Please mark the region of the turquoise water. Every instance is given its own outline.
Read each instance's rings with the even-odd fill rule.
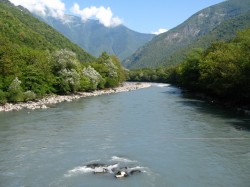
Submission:
[[[87,186],[135,186],[198,187],[231,187],[248,187],[250,174],[250,132],[247,127],[250,122],[248,117],[210,105],[202,101],[182,95],[180,90],[174,87],[155,84],[150,88],[129,92],[85,98],[76,101],[54,105],[50,108],[32,111],[24,110],[16,112],[0,113],[0,186],[7,187],[25,186],[30,187],[36,186],[40,187],[51,186],[59,187],[63,186],[76,187]],[[98,174],[93,174],[93,170],[85,167],[91,163],[103,163],[115,167],[126,167],[140,169],[141,173],[122,179],[114,179],[114,173]]]

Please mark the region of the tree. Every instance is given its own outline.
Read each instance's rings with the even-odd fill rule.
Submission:
[[[5,104],[7,101],[7,96],[6,98],[7,94],[0,89],[0,104]]]
[[[22,87],[21,86],[21,82],[18,78],[17,76],[12,82],[9,87],[8,92],[8,97],[9,101],[16,103],[16,102],[20,102],[24,100],[24,96]]]
[[[197,49],[193,49],[188,55],[185,61],[181,64],[179,68],[180,78],[179,83],[182,85],[184,85],[190,89],[198,89],[198,82],[200,74],[199,70],[199,66],[202,61],[203,50],[199,48],[195,48]]]
[[[239,84],[241,80],[240,79],[241,75],[240,64],[240,59],[241,49],[237,45],[225,43],[219,43],[213,45],[209,50],[209,51],[206,55],[202,64],[200,64],[200,71],[201,75],[200,77],[200,81],[203,87],[207,90],[216,95],[224,96],[234,94],[231,92],[237,91],[236,88]]]
[[[118,86],[120,82],[124,81],[125,77],[125,75],[124,71],[121,66],[119,60],[114,56],[110,56],[105,52],[104,52],[98,57],[97,62],[98,63],[92,66],[101,74],[101,75],[105,80],[105,87],[113,87]]]
[[[59,93],[64,94],[68,94],[71,92],[75,92],[81,89],[81,84],[80,80],[81,80],[79,72],[81,68],[80,62],[76,59],[76,54],[66,49],[61,49],[63,50],[56,51],[53,56],[54,60],[54,65],[53,70],[54,68],[54,73],[57,77],[56,90]]]
[[[86,67],[82,70],[82,74],[85,79],[85,81],[89,83],[88,87],[86,88],[89,90],[96,90],[98,88],[100,84],[104,82],[104,81],[102,77],[95,69],[90,66],[87,67]]]

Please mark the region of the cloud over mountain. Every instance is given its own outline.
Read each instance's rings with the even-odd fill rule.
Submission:
[[[23,1],[17,0],[10,0],[15,6],[20,5],[26,8],[30,11],[34,13],[37,13],[42,15],[46,15],[59,18],[62,18],[64,14],[65,10],[65,4],[60,0],[21,0]]]
[[[152,34],[158,35],[168,31],[167,29],[160,28],[158,31],[152,32]]]
[[[102,24],[107,27],[114,27],[120,25],[122,22],[120,18],[116,17],[114,17],[110,7],[105,8],[105,7],[102,6],[98,7],[93,6],[85,8],[81,10],[78,4],[76,2],[71,9],[71,12],[75,14],[80,15],[82,19],[83,20],[85,21],[90,18],[95,18]]]
[[[66,9],[65,6],[64,2],[61,0],[21,0],[23,1],[17,0],[10,0],[15,6],[20,5],[26,8],[33,13],[45,16],[51,16],[57,18],[63,18]],[[71,7],[71,12],[75,14],[80,16],[84,21],[91,18],[97,19],[100,23],[107,27],[114,27],[120,25],[122,22],[121,18],[115,17],[114,18],[111,8],[109,7],[106,8],[102,6],[98,7],[93,6],[84,8],[85,9],[80,9],[80,6],[76,3]]]

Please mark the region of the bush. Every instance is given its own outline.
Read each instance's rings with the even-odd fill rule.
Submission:
[[[36,94],[34,92],[30,91],[26,91],[25,93],[24,91],[24,100],[26,101],[35,100],[36,98]]]
[[[6,93],[1,90],[0,91],[0,104],[5,104],[7,102]]]

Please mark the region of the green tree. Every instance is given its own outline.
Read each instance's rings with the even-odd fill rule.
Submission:
[[[24,96],[22,87],[21,86],[21,82],[18,78],[17,76],[12,82],[9,87],[8,91],[8,95],[9,101],[16,103],[16,102],[20,102],[24,100]]]
[[[240,57],[241,53],[241,49],[237,45],[224,43],[219,43],[212,46],[209,51],[206,55],[202,64],[200,64],[200,72],[201,74],[200,81],[202,85],[205,89],[209,91],[213,94],[221,96],[228,96],[235,93],[232,93],[238,90],[237,88],[241,81]]]
[[[199,85],[198,86],[198,82],[200,75],[199,66],[202,60],[203,50],[198,48],[197,49],[193,49],[188,55],[185,61],[181,64],[179,68],[180,78],[179,83],[182,85],[184,85],[190,89],[197,89]]]
[[[90,90],[96,90],[104,81],[102,77],[95,69],[90,66],[87,67],[82,70],[82,74],[85,79],[88,80],[88,84],[89,82],[87,89]]]
[[[0,104],[5,104],[7,101],[7,94],[5,92],[0,89]]]
[[[76,59],[76,54],[66,49],[61,49],[63,50],[56,51],[53,56],[54,60],[54,65],[53,70],[54,68],[54,73],[57,77],[56,90],[59,93],[63,94],[67,94],[81,90],[81,78],[79,72],[81,68],[80,62]]]
[[[93,67],[98,71],[105,81],[105,87],[114,87],[119,85],[120,83],[120,82],[124,81],[125,77],[125,74],[123,69],[118,59],[114,56],[110,56],[105,52],[104,52],[98,57],[97,62],[98,63],[93,64]]]

